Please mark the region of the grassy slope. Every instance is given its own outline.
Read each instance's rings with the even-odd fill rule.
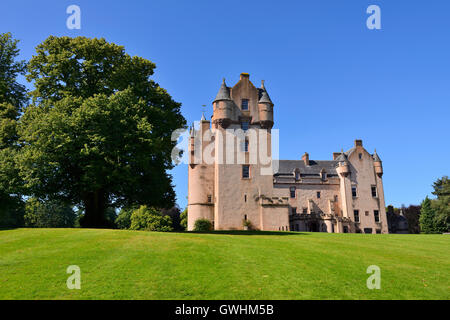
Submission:
[[[440,235],[384,235],[300,233],[264,234],[205,234],[161,233],[109,230],[56,229],[19,229],[0,231],[0,299],[450,299],[450,236]],[[70,265],[78,265],[81,269],[81,290],[69,290],[66,286],[66,268]],[[366,268],[374,264],[381,268],[381,290],[368,290],[366,286]]]

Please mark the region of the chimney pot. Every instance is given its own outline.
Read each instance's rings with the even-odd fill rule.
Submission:
[[[357,140],[359,139],[355,140],[355,147],[359,147],[358,146],[362,147],[363,145],[363,144],[362,140]]]

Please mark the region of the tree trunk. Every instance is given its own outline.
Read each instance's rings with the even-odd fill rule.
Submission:
[[[84,207],[85,211],[83,219],[80,222],[81,226],[85,228],[103,228],[108,227],[110,223],[107,220],[105,216],[106,208],[106,196],[104,190],[98,190],[96,191],[87,193],[84,197]]]

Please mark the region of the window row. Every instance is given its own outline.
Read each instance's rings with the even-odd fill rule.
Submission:
[[[379,224],[380,220],[379,210],[374,210],[374,221]],[[358,223],[360,222],[360,219],[359,210],[354,210],[354,221]],[[365,215],[367,216],[369,215],[369,211],[365,211]]]
[[[375,186],[371,186],[371,194],[373,198],[374,196],[374,198],[378,197],[377,191],[377,187]],[[352,186],[352,197],[357,197],[358,191],[357,193],[357,188],[356,186]]]

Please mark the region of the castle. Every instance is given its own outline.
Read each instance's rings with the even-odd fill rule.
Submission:
[[[210,122],[203,115],[198,128],[192,127],[190,132],[188,178],[188,230],[192,230],[197,219],[207,219],[211,221],[215,230],[240,230],[250,228],[259,230],[278,231],[300,231],[342,233],[388,233],[382,177],[383,173],[382,163],[376,151],[372,154],[366,151],[361,140],[356,140],[353,147],[347,151],[334,152],[331,160],[310,160],[307,152],[299,160],[280,160],[272,159],[273,112],[274,106],[262,81],[261,88],[256,88],[249,79],[249,74],[241,73],[239,82],[232,87],[228,87],[224,80],[213,103],[213,115]]]

